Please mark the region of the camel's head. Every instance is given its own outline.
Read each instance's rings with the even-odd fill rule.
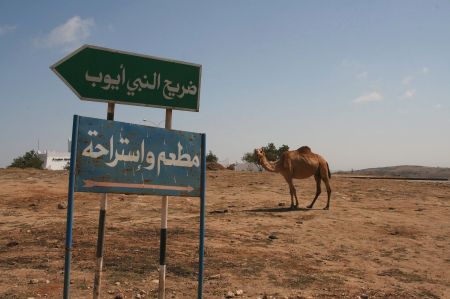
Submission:
[[[255,149],[255,153],[259,160],[260,159],[263,157],[264,157],[265,154],[263,149],[261,148],[257,148],[259,149]]]

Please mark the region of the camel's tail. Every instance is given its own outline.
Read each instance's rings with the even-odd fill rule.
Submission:
[[[328,164],[327,162],[328,176],[330,178],[331,178],[331,174],[330,169]]]

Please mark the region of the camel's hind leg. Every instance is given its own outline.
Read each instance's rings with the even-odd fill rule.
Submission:
[[[329,180],[331,179],[329,177],[328,174],[324,176],[323,175],[322,179],[324,182],[326,186],[328,199],[327,200],[327,204],[324,209],[324,210],[328,210],[330,205],[331,189]]]
[[[321,193],[321,178],[319,170],[314,176],[316,183],[316,193],[315,197],[311,203],[311,204],[306,207],[309,209],[313,208],[313,207],[317,199]]]

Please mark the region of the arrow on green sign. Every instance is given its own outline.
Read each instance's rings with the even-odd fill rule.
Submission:
[[[194,111],[199,111],[199,104],[201,69],[200,65],[136,54],[88,45],[84,45],[50,67],[72,90],[82,100],[106,102],[115,102],[124,104],[137,105]]]

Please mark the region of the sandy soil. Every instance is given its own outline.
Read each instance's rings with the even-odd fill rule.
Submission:
[[[242,298],[360,298],[450,298],[450,183],[352,179],[336,176],[332,178],[333,192],[330,211],[323,211],[327,194],[322,194],[313,210],[291,210],[287,185],[278,174],[220,171],[207,173],[207,228],[205,262],[204,298],[223,298],[230,291],[243,290]],[[58,204],[67,200],[67,172],[0,169],[0,298],[60,298],[62,294],[66,209],[58,209]],[[102,298],[135,298],[139,292],[146,298],[157,298],[158,278],[160,207],[160,197],[129,195],[110,195],[108,208]],[[170,197],[167,267],[167,298],[196,298],[199,199]],[[74,241],[71,290],[72,298],[91,298],[94,272],[100,194],[77,193],[75,199]],[[315,180],[296,181],[301,207],[309,204],[315,192]]]

